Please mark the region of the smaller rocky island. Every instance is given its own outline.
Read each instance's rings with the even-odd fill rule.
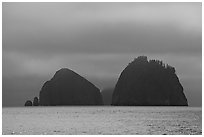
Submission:
[[[27,100],[24,105],[25,106],[32,106],[32,101],[28,100]]]
[[[34,97],[33,102],[31,100],[27,100],[24,105],[25,106],[39,106],[39,101],[38,97]]]
[[[44,106],[52,106],[71,105],[103,105],[103,103],[102,96],[99,89],[94,85],[90,82],[78,74],[71,70],[66,68],[63,68],[56,72],[52,79],[44,83],[44,84],[40,92],[40,94],[39,105]]]
[[[162,61],[156,60],[150,60],[148,61],[146,56],[140,56],[137,58],[126,67],[122,72],[118,80],[113,93],[112,98],[112,105],[121,106],[188,106],[188,103],[183,91],[183,88],[175,72],[175,68],[169,65],[165,65]]]
[[[33,101],[33,106],[39,106],[39,101],[38,97],[35,97]]]

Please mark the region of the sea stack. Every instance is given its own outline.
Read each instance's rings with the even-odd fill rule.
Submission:
[[[162,61],[154,60],[150,60],[148,61],[146,56],[140,56],[137,58],[126,67],[122,72],[118,80],[113,93],[112,98],[112,105],[127,106],[188,106],[188,103],[183,91],[183,88],[175,72],[175,68],[168,65],[165,65]]]
[[[68,105],[103,105],[102,95],[97,87],[87,80],[70,69],[64,68],[56,72],[52,79],[46,82],[45,83],[42,88],[40,92],[39,104],[42,106],[49,106]]]
[[[33,104],[33,106],[39,106],[39,102],[38,97],[34,97]]]
[[[25,106],[32,106],[32,101],[28,100],[27,100],[24,105]]]

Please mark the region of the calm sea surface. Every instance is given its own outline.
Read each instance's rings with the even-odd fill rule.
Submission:
[[[140,134],[196,134],[202,134],[202,108],[194,107],[124,107],[102,106],[87,107],[87,106],[74,107],[69,107],[10,107],[2,109],[2,130],[3,134],[97,134]]]

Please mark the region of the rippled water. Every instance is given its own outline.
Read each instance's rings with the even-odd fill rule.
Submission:
[[[2,130],[3,134],[128,134],[194,134],[202,134],[202,108],[192,107],[129,107],[97,106],[92,107],[83,106],[79,107],[24,107],[2,108]]]

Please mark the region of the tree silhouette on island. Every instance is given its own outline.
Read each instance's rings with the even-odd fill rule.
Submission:
[[[150,60],[148,61],[146,56],[139,56],[132,61],[122,72],[119,78],[115,87],[114,91],[109,94],[104,90],[101,94],[98,88],[93,84],[78,74],[71,70],[66,68],[61,69],[55,73],[52,79],[46,82],[43,86],[40,92],[40,98],[35,97],[33,103],[28,100],[25,104],[25,106],[57,106],[66,105],[64,106],[73,105],[103,105],[103,100],[105,101],[105,105],[108,105],[111,101],[111,105],[118,106],[188,106],[187,100],[183,92],[183,88],[175,72],[175,68],[169,65],[165,65],[162,61],[156,60]],[[102,94],[106,99],[102,99]]]

